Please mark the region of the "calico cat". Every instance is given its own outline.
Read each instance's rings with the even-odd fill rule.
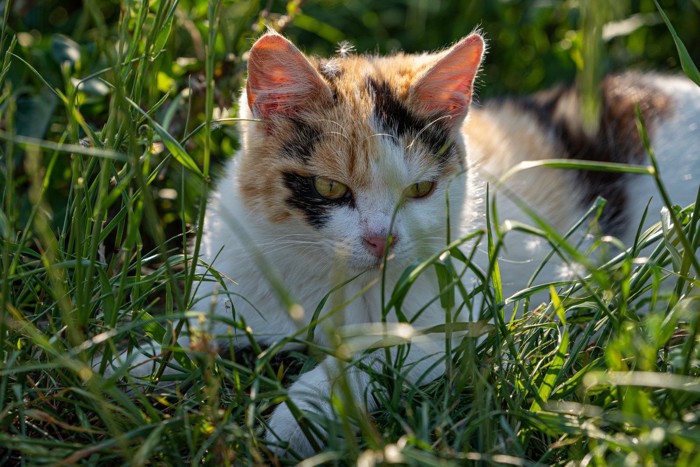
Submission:
[[[192,323],[216,335],[233,336],[235,345],[248,346],[250,341],[217,317],[244,322],[262,346],[305,336],[313,319],[315,343],[337,350],[340,331],[370,323],[414,333],[446,322],[437,280],[432,270],[418,275],[402,304],[383,310],[395,285],[406,267],[443,250],[446,244],[485,227],[486,182],[496,189],[499,219],[530,220],[524,204],[562,233],[578,221],[599,195],[609,201],[599,221],[601,231],[629,241],[651,197],[648,223],[657,220],[661,205],[650,177],[540,167],[522,171],[500,186],[496,182],[519,162],[542,159],[576,159],[648,164],[636,124],[635,109],[639,105],[674,202],[685,205],[694,201],[700,174],[700,90],[684,78],[631,73],[607,78],[601,89],[603,105],[597,131],[584,130],[574,89],[562,87],[531,96],[470,106],[486,43],[478,33],[470,34],[445,51],[413,55],[400,53],[386,57],[344,54],[328,59],[307,57],[281,35],[269,32],[256,41],[249,54],[247,82],[240,101],[242,149],[227,166],[208,205],[203,229],[202,276],[195,307],[211,319]],[[289,388],[290,401],[303,412],[333,417],[330,396],[341,372],[355,401],[370,411],[375,408],[370,378],[361,366],[382,370],[387,354],[382,348],[366,352],[359,365],[348,365],[330,356],[314,369],[301,375]],[[516,291],[548,249],[520,233],[513,232],[502,255],[501,270],[508,291]],[[438,334],[404,348],[402,372],[413,382],[427,382],[444,373],[445,336]],[[271,444],[303,454],[313,453],[313,445],[297,424],[288,405],[280,404],[271,415],[267,437]],[[559,272],[555,265],[538,279],[542,282],[554,280]],[[476,262],[486,269],[485,247],[477,247]],[[453,316],[454,321],[468,321],[472,316]],[[391,346],[389,356],[394,360],[399,352]],[[410,322],[409,328],[391,325]]]
[[[388,57],[347,56],[324,60],[307,57],[283,36],[269,32],[254,44],[249,54],[247,83],[240,102],[242,150],[227,167],[209,203],[203,233],[203,259],[231,281],[201,283],[199,308],[237,320],[242,318],[261,345],[269,345],[307,329],[317,307],[331,290],[350,280],[331,295],[320,313],[314,339],[320,345],[335,348],[338,331],[356,324],[409,322],[418,330],[446,322],[437,297],[439,289],[432,273],[419,276],[400,310],[383,314],[383,305],[405,267],[444,248],[449,228],[457,236],[463,223],[472,224],[478,198],[468,195],[471,179],[463,176],[467,161],[461,127],[471,101],[474,80],[483,55],[484,41],[478,34],[471,35],[440,55],[396,55]],[[302,376],[288,389],[291,400],[300,410],[332,417],[330,395],[343,363],[329,356],[324,362]],[[444,372],[445,337],[411,346],[403,366],[408,378],[428,382]],[[286,404],[279,404],[269,420],[268,440],[305,455],[314,451]],[[350,365],[343,370],[355,401],[372,411],[374,405],[368,373]],[[381,371],[385,353],[383,349],[365,355],[362,364]],[[274,288],[282,284],[297,304],[289,309]],[[230,329],[215,320],[208,331],[225,336]],[[449,193],[449,217],[444,201]],[[235,342],[246,346],[245,335]]]

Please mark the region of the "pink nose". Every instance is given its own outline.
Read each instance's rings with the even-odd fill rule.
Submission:
[[[384,257],[387,245],[387,234],[378,235],[372,234],[368,234],[363,237],[363,242],[364,244],[372,254],[379,258]],[[395,234],[392,235],[390,247],[391,249],[397,242],[398,238]]]

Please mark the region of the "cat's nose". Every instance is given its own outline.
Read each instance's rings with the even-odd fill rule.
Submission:
[[[363,237],[363,242],[367,249],[374,255],[379,258],[383,257],[387,248],[387,235],[385,234],[378,235],[374,234],[368,234]],[[393,246],[397,243],[398,239],[397,234],[392,234],[390,242],[389,249],[393,248]]]

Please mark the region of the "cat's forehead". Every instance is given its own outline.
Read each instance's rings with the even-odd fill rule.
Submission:
[[[412,107],[409,97],[410,89],[436,59],[431,55],[411,55],[399,54],[387,57],[359,56],[338,57],[327,59],[311,59],[311,63],[324,78],[333,93],[333,105],[308,106],[303,113],[290,120],[283,135],[283,154],[293,158],[326,176],[338,176],[358,185],[367,185],[372,164],[389,165],[411,177],[434,167],[446,168],[449,157],[458,165],[461,160],[447,128],[441,118],[426,117]],[[381,160],[390,157],[391,161]]]
[[[348,102],[359,101],[371,95],[372,90],[369,83],[374,82],[383,84],[400,99],[407,99],[410,88],[425,72],[435,60],[435,54],[407,54],[399,53],[390,56],[355,55],[353,54],[328,58],[310,58],[311,63],[324,78],[338,97],[343,98]]]

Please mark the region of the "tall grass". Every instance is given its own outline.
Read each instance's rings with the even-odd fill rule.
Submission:
[[[3,340],[0,379],[0,463],[15,465],[60,464],[263,464],[280,462],[262,439],[271,407],[286,400],[286,383],[316,363],[313,356],[340,351],[308,343],[310,355],[281,353],[282,344],[263,350],[250,335],[250,349],[215,349],[210,335],[196,335],[189,350],[175,344],[177,335],[185,330],[198,278],[194,271],[202,231],[190,232],[190,223],[201,224],[212,177],[212,153],[234,150],[236,137],[226,126],[230,119],[213,111],[222,98],[214,86],[236,88],[240,72],[227,83],[218,65],[238,71],[260,4],[213,1],[188,13],[205,25],[199,32],[203,86],[179,89],[168,78],[180,72],[170,51],[183,13],[175,0],[149,4],[129,1],[116,14],[86,1],[83,20],[96,25],[93,52],[67,38],[55,39],[51,54],[61,62],[54,75],[18,51],[18,42],[32,39],[8,30],[8,7],[0,37],[0,50],[5,50],[0,71],[1,150],[0,255],[0,336]],[[399,363],[379,370],[368,368],[358,355],[345,363],[364,367],[372,376],[371,394],[381,407],[368,419],[346,398],[336,400],[337,419],[316,421],[329,433],[324,451],[304,463],[442,465],[479,461],[488,464],[699,464],[700,440],[697,412],[700,399],[698,335],[700,324],[696,294],[700,207],[675,208],[669,199],[667,222],[638,233],[633,246],[598,267],[586,259],[592,254],[533,215],[531,224],[500,225],[496,209],[489,210],[489,226],[416,266],[412,274],[437,274],[442,288],[438,300],[453,317],[470,314],[474,324],[446,355],[448,372],[437,381],[409,384]],[[526,232],[551,244],[553,255],[566,263],[584,266],[574,280],[531,287],[506,298],[499,281],[498,254],[512,231]],[[154,340],[166,351],[154,358],[150,376],[140,382],[128,373],[128,359],[107,377],[103,370],[123,348],[148,350]],[[473,270],[482,283],[474,292],[464,289],[459,278],[471,265],[471,253],[455,246],[476,239],[490,252],[491,262],[485,271]],[[9,73],[44,87],[44,101],[30,103]],[[408,273],[385,306],[399,304],[410,286]],[[43,114],[52,101],[63,112],[62,118],[46,121]],[[639,169],[598,164],[591,169],[634,171]],[[184,370],[163,376],[165,361]],[[107,27],[109,14],[119,15],[116,28]],[[553,161],[548,164],[578,169],[569,162]],[[245,331],[244,322],[229,322],[231,326]],[[99,67],[87,66],[90,58],[99,60]],[[295,337],[303,343],[307,329]],[[93,357],[103,356],[95,368]]]

